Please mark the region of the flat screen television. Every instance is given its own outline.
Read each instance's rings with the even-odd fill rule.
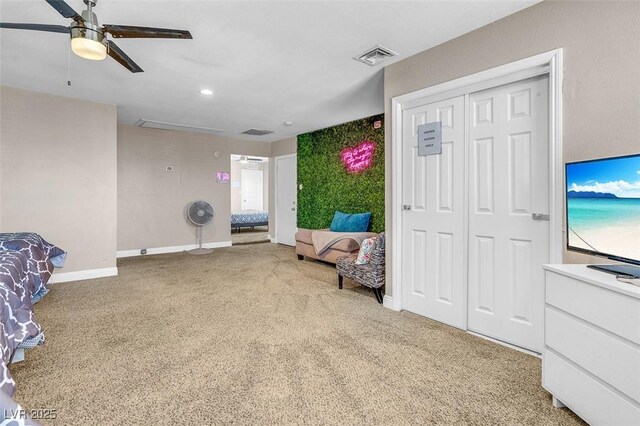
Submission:
[[[640,154],[621,157],[607,158],[566,164],[566,203],[567,249],[604,257],[621,262],[625,262],[629,265],[589,265],[593,267],[611,273],[640,277],[640,263]]]

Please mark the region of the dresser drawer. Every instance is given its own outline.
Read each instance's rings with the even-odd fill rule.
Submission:
[[[546,270],[545,300],[547,304],[552,305],[633,342],[640,345],[640,300],[620,293],[615,292],[563,275]]]
[[[640,424],[640,406],[632,403],[605,386],[589,375],[581,371],[571,364],[545,348],[543,366],[543,385],[551,393],[579,416],[593,426],[603,425],[636,426]]]
[[[545,325],[546,345],[586,370],[633,399],[640,402],[640,349],[629,343],[566,314],[547,306],[545,310]]]

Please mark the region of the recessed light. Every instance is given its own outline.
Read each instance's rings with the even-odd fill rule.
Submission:
[[[284,124],[282,125],[287,126],[292,126],[294,123],[291,121],[286,121],[282,123]]]
[[[205,95],[213,95],[213,91],[210,89],[201,89],[200,92],[200,94]]]

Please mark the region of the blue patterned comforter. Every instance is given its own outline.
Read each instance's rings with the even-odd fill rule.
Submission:
[[[231,218],[231,228],[246,226],[254,226],[257,224],[268,224],[268,211],[246,210],[232,213]]]

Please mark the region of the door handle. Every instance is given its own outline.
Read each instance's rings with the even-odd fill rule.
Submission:
[[[541,221],[549,221],[550,219],[550,215],[548,214],[537,213],[533,213],[532,215],[532,219],[534,220]]]
[[[403,205],[402,208],[404,210],[411,210],[411,205]]]

